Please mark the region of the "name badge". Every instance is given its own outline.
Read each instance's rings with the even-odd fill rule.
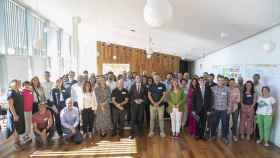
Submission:
[[[158,87],[158,90],[162,90],[162,87]]]
[[[126,94],[126,92],[122,92],[122,94]]]
[[[224,92],[220,93],[225,96],[226,95],[228,94]]]
[[[247,95],[247,97],[251,98],[253,96],[251,95]]]

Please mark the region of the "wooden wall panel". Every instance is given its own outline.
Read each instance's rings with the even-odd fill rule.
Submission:
[[[97,72],[100,76],[102,73],[102,67],[104,63],[128,64],[130,64],[130,70],[133,72],[141,73],[145,71],[149,74],[153,73],[151,72],[156,72],[162,75],[166,75],[169,72],[179,72],[180,57],[158,53],[154,53],[150,59],[149,60],[146,56],[145,50],[141,49],[128,47],[120,45],[114,44],[106,44],[105,42],[97,41],[97,49],[98,53],[97,60]],[[115,61],[113,58],[114,54],[117,57]]]

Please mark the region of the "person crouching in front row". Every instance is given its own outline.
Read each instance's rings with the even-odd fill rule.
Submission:
[[[53,121],[52,116],[50,111],[46,109],[46,104],[44,103],[39,103],[39,111],[32,116],[32,122],[34,130],[35,140],[37,145],[45,147],[51,143],[51,140],[54,134],[53,123]]]
[[[68,98],[66,101],[66,107],[61,110],[60,116],[62,127],[63,134],[64,138],[67,142],[73,142],[76,144],[80,144],[82,141],[82,136],[78,127],[79,123],[79,112],[78,108],[73,106],[73,102],[71,98]]]

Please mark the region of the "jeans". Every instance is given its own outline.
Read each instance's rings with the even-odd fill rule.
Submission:
[[[213,113],[212,118],[213,116],[213,125],[211,129],[211,135],[215,137],[217,136],[217,129],[220,122],[221,120],[222,124],[222,137],[227,139],[228,134],[229,130],[229,115],[227,114],[227,110],[214,110]]]
[[[181,124],[182,112],[180,112],[178,108],[173,108],[172,112],[170,113],[171,123],[172,133],[180,133]]]
[[[36,143],[39,145],[48,145],[48,144],[51,140],[54,135],[54,129],[53,128],[49,128],[47,131],[48,137],[47,135],[47,140],[46,141],[42,139],[40,135],[35,132],[34,131],[35,139]],[[43,129],[39,130],[42,131],[43,131]]]
[[[72,131],[70,129],[62,127],[64,138],[68,141],[72,141],[76,144],[80,144],[82,141],[82,136],[79,129],[77,128],[75,128],[75,133],[72,133]]]
[[[155,107],[155,106],[150,105],[150,132],[153,132],[154,131],[155,121],[158,114],[158,119],[160,128],[160,132],[163,133],[164,133],[164,106]]]

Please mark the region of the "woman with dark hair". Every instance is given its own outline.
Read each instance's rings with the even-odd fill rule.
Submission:
[[[39,111],[38,107],[39,103],[44,102],[46,102],[46,95],[45,95],[43,87],[42,87],[38,77],[36,76],[31,79],[31,83],[33,94],[33,101],[34,99],[32,113],[33,114]]]
[[[168,113],[170,113],[172,132],[172,136],[175,137],[175,136],[178,137],[180,132],[181,124],[182,113],[184,112],[185,104],[185,95],[183,89],[179,87],[178,83],[179,82],[175,79],[172,80],[171,90],[169,91],[167,99],[168,103],[168,107],[167,109]]]
[[[243,139],[245,138],[245,134],[247,135],[246,138],[249,141],[253,132],[254,114],[255,113],[254,106],[255,106],[257,97],[255,92],[254,89],[254,85],[252,81],[247,81],[244,86],[243,94],[241,96],[241,105],[240,124],[240,129],[241,139]]]
[[[197,93],[195,92],[199,90],[199,83],[197,78],[193,78],[191,82],[191,84],[189,88],[187,98],[188,96],[187,102],[188,100],[188,108],[187,106],[188,110],[188,120],[187,118],[188,122],[187,125],[189,134],[192,136],[196,136],[197,128],[197,122],[196,124],[198,117],[197,119],[197,115],[194,115],[193,110],[193,93]]]
[[[20,143],[19,135],[24,134],[25,132],[25,127],[24,108],[24,103],[23,98],[19,90],[19,81],[17,80],[13,80],[10,84],[10,90],[9,88],[7,99],[8,97],[8,104],[7,123],[7,131],[6,136],[7,138],[13,134],[14,132],[15,134],[15,143],[16,147],[20,147],[21,146]]]
[[[54,111],[55,123],[57,132],[61,139],[63,133],[60,118],[60,113],[62,109],[66,106],[65,102],[68,97],[70,97],[66,91],[64,86],[64,82],[63,78],[61,78],[56,81],[56,83],[55,88],[52,89],[51,94],[51,101],[53,106],[52,109],[53,113]]]
[[[261,92],[262,92],[261,96],[259,96],[258,101],[256,115],[257,113],[257,121],[259,133],[260,138],[257,141],[258,144],[262,143],[263,140],[264,142],[264,146],[267,147],[269,146],[268,141],[269,141],[272,123],[272,118],[276,111],[276,102],[275,98],[270,95],[270,88],[266,86],[262,88]]]
[[[81,102],[81,104],[79,104],[79,109],[81,110],[83,129],[83,134],[85,138],[89,135],[87,134],[90,133],[89,138],[92,138],[93,136],[93,131],[92,133],[93,127],[94,115],[94,111],[95,111],[97,107],[97,103],[95,94],[93,90],[92,84],[88,81],[85,81],[83,84]]]

